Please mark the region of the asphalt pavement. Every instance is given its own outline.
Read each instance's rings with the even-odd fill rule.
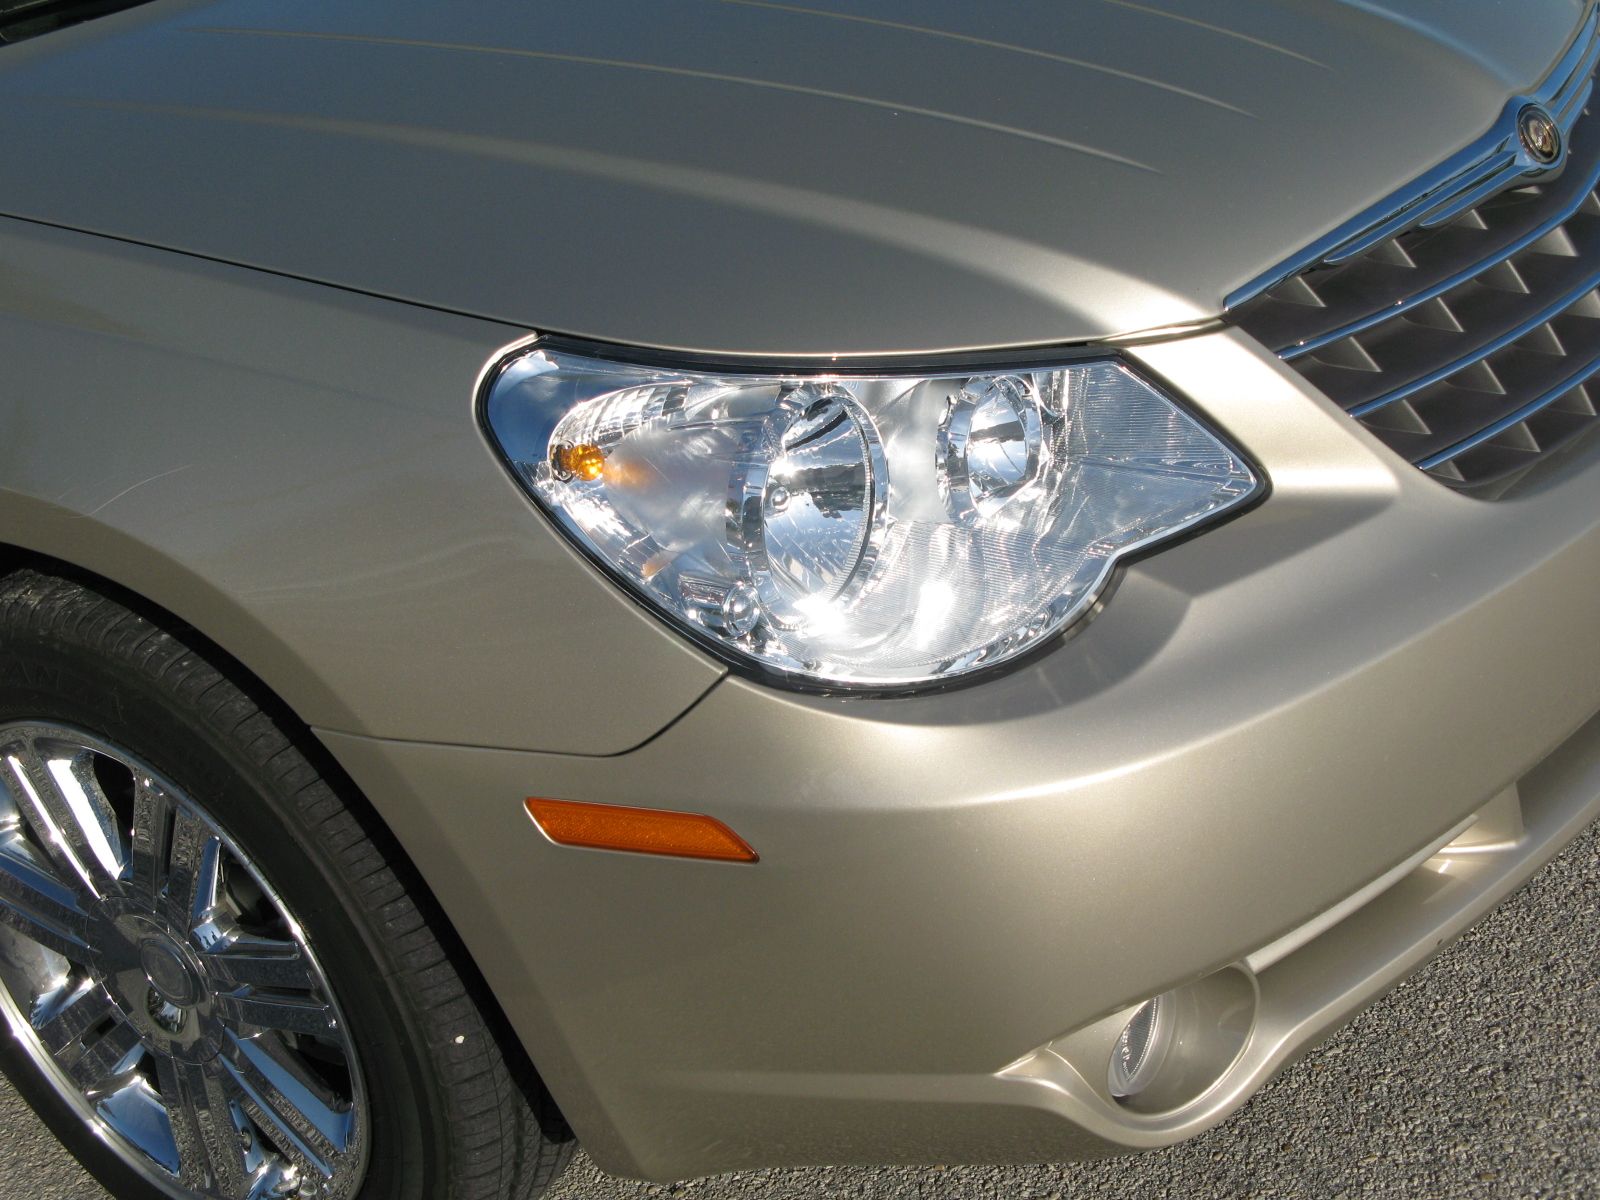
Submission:
[[[1224,1125],[1190,1143],[1161,1152],[1094,1163],[1019,1167],[823,1168],[753,1172],[669,1185],[638,1184],[603,1176],[580,1154],[549,1200],[634,1200],[667,1196],[687,1200],[795,1200],[832,1196],[880,1200],[1003,1200],[1395,1197],[1403,1200],[1489,1198],[1600,1198],[1600,827],[1592,828],[1512,899],[1404,985],[1289,1070]],[[104,1196],[0,1080],[0,1197],[34,1200],[104,1200]]]

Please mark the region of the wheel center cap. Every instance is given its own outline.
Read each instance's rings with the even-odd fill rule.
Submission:
[[[140,948],[140,964],[152,988],[161,998],[178,1007],[188,1007],[197,1003],[202,994],[201,984],[179,949],[162,938],[152,937],[143,942]]]

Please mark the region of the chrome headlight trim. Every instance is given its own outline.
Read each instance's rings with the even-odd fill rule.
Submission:
[[[646,350],[554,335],[533,335],[518,340],[495,354],[482,370],[474,396],[475,415],[496,456],[536,507],[581,555],[655,618],[749,679],[783,689],[824,695],[899,696],[941,691],[973,684],[1033,661],[1076,633],[1103,606],[1122,568],[1134,561],[1243,514],[1268,496],[1271,485],[1264,469],[1227,434],[1146,369],[1103,347],[1061,347],[914,357],[888,356],[831,360],[712,355]],[[754,386],[759,381],[844,389],[849,405],[861,409],[849,388],[870,383],[915,381],[924,384],[953,378],[1075,372],[1094,367],[1113,368],[1146,389],[1234,461],[1243,486],[1221,506],[1114,547],[1065,611],[1058,612],[1046,628],[988,662],[981,657],[947,674],[911,679],[851,679],[823,676],[756,658],[726,640],[746,624],[750,605],[770,596],[770,590],[754,585],[747,595],[726,595],[728,626],[688,620],[645,593],[627,566],[609,559],[539,487],[529,472],[528,429],[511,434],[512,446],[490,412],[496,389],[520,360],[537,353],[581,360],[622,371],[681,373]],[[881,438],[870,436],[874,504],[861,560],[833,598],[847,601],[865,588],[883,548],[888,480]],[[754,548],[754,534],[731,515],[748,511],[753,476],[728,482],[729,541]],[[979,506],[946,490],[943,494],[950,518],[982,513]],[[548,414],[532,435],[548,444],[563,414]],[[929,459],[947,457],[953,441],[942,433],[928,448]],[[1029,487],[1031,463],[1015,487],[1005,487],[1006,496]],[[764,554],[752,548],[750,562],[760,564]]]

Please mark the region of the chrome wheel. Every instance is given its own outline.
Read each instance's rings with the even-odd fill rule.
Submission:
[[[364,1175],[369,1117],[359,1064],[328,982],[292,913],[241,850],[199,806],[129,753],[78,731],[39,722],[0,725],[0,1002],[15,1034],[48,1079],[130,1165],[172,1195],[261,1200],[268,1197],[336,1200],[354,1194]]]

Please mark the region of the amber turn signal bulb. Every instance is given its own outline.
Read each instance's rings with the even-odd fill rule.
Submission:
[[[554,451],[554,466],[559,474],[585,481],[597,480],[604,472],[605,454],[601,447],[590,443],[581,443],[574,445],[561,445]]]

